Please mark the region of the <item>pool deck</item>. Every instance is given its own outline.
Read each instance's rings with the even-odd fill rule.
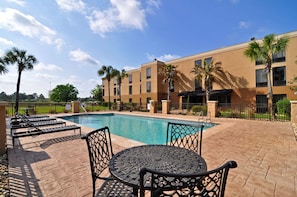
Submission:
[[[290,122],[279,122],[227,119],[220,119],[216,118],[211,121],[219,124],[207,130],[204,134],[203,138],[202,155],[206,161],[209,169],[213,169],[229,160],[235,160],[238,164],[238,168],[230,170],[226,187],[225,196],[239,197],[249,196],[257,197],[262,196],[289,197],[293,197],[297,196],[297,142],[295,138],[292,126]],[[9,178],[11,196],[17,197],[26,196],[63,197],[68,196],[87,197],[92,196],[92,185],[88,153],[85,141],[80,139],[80,136],[72,131],[66,131],[67,132],[53,133],[32,137],[28,137],[17,139],[14,149],[12,148],[11,137],[8,135]],[[117,136],[112,135],[112,140],[114,152],[117,152],[125,148],[141,144],[141,143]],[[168,115],[134,112],[121,112],[121,114],[129,114],[178,119],[181,120],[197,120],[196,116],[174,115]],[[87,133],[93,129],[82,127],[82,133]]]

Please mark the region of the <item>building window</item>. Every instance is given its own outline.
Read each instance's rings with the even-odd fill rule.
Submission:
[[[129,103],[132,103],[132,98],[129,98]]]
[[[146,78],[149,79],[151,78],[151,68],[149,67],[150,68],[146,68]]]
[[[147,103],[150,103],[151,97],[147,97],[146,100]]]
[[[140,84],[140,95],[142,92],[142,86]]]
[[[284,66],[280,67],[275,67],[271,70],[273,70],[273,86],[285,86],[286,84],[286,67]]]
[[[212,57],[208,57],[210,58],[205,58],[204,60],[207,65],[211,64],[212,60]]]
[[[197,91],[202,90],[201,79],[197,79],[195,76],[195,91]],[[200,68],[202,65],[202,61],[200,58],[199,60],[195,60],[194,65],[195,63],[195,67],[197,64]],[[196,74],[197,70],[195,73],[196,76],[197,72]]]
[[[140,83],[142,79],[141,71],[140,74]]]
[[[118,94],[115,93],[117,92],[117,88],[115,86],[114,89],[114,96]]]
[[[132,95],[132,86],[130,84],[129,89],[129,94]]]
[[[146,92],[149,93],[151,92],[151,82],[146,82]]]
[[[113,80],[115,86],[117,83],[117,79],[115,78]]]
[[[272,55],[273,61],[274,62],[282,62],[286,61],[286,54],[284,49],[283,51],[281,51]]]
[[[266,87],[267,85],[267,74],[265,70],[266,69],[260,69],[256,70],[256,87]]]
[[[129,78],[129,83],[132,83],[132,75],[130,73]]]
[[[268,100],[267,95],[256,95],[256,112],[259,113],[264,113],[268,112]]]
[[[102,92],[102,96],[105,96],[105,93],[104,88],[103,86]]]
[[[286,97],[287,99],[286,94],[274,94],[273,97],[273,102],[274,104],[278,102],[279,100],[286,99]]]

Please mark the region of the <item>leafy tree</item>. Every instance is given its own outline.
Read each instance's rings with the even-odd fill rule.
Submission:
[[[221,67],[222,62],[218,62],[214,63],[213,60],[209,61],[204,60],[202,65],[200,65],[196,64],[192,70],[190,72],[195,74],[195,78],[201,81],[203,81],[205,89],[206,95],[206,103],[208,103],[209,99],[210,92],[212,87],[212,83],[218,79],[220,73],[223,73],[223,71]]]
[[[37,59],[32,55],[27,55],[27,52],[24,50],[20,50],[14,47],[11,50],[7,51],[1,61],[1,64],[5,65],[12,64],[17,64],[18,74],[16,89],[15,111],[15,114],[18,114],[19,102],[19,94],[21,79],[21,75],[23,71],[27,70],[31,70],[33,69],[33,65],[37,63]]]
[[[98,75],[101,76],[105,75],[105,79],[107,79],[108,83],[108,100],[109,98],[108,105],[109,109],[111,109],[110,100],[110,80],[114,77],[116,76],[117,70],[115,69],[111,66],[106,66],[104,64],[100,70],[98,70]]]
[[[3,59],[1,57],[0,59],[0,73],[1,75],[7,73],[8,72],[8,68],[7,70],[6,65]]]
[[[96,100],[101,100],[102,98],[102,86],[98,84],[97,84],[95,88],[91,90],[91,93],[92,97]]]
[[[163,78],[162,82],[166,84],[168,84],[167,93],[167,100],[170,100],[170,93],[174,88],[174,80],[178,79],[177,78],[177,73],[176,68],[178,67],[171,64],[166,64],[162,66],[162,67],[159,71],[159,73]]]
[[[128,75],[125,70],[126,69],[122,69],[121,71],[116,70],[116,76],[115,76],[117,80],[118,87],[119,97],[120,102],[121,100],[121,87],[122,81],[124,78],[128,76]]]
[[[249,43],[248,49],[244,50],[244,55],[249,58],[253,61],[258,60],[256,61],[261,61],[266,65],[265,69],[267,73],[268,91],[268,95],[271,105],[270,111],[272,119],[273,118],[274,118],[273,101],[273,94],[271,78],[271,71],[273,60],[273,55],[286,50],[289,41],[289,37],[285,36],[278,38],[276,38],[275,34],[269,34],[264,37],[263,42],[259,43],[255,41]]]
[[[52,91],[50,95],[50,100],[57,102],[65,102],[72,101],[77,99],[78,91],[74,86],[68,83],[69,84],[63,85],[57,85]]]

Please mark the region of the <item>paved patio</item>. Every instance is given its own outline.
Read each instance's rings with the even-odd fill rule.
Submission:
[[[297,196],[297,142],[290,122],[277,122],[225,119],[213,119],[218,125],[205,131],[202,151],[202,155],[205,159],[208,165],[208,169],[214,168],[222,164],[228,160],[235,160],[238,164],[238,168],[230,170],[226,190],[225,196],[252,196],[257,197],[262,196],[293,197]],[[10,137],[8,137],[8,147],[10,183],[11,195],[15,197],[22,196],[40,196],[51,197],[68,196],[87,197],[92,196],[92,187],[89,160],[85,141],[81,140],[77,132],[75,135],[72,131],[48,134],[32,137],[21,138],[17,141],[13,149]],[[118,152],[122,149],[140,144],[140,143],[112,135],[114,152]],[[181,119],[197,120],[197,117],[178,115],[166,115],[166,117]],[[83,133],[90,131],[90,128],[83,127]],[[153,115],[148,113],[134,113],[132,114],[143,115]],[[152,116],[160,116],[165,117],[161,113]]]

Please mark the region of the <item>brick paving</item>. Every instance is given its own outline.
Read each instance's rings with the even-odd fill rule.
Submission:
[[[285,122],[254,121],[250,120],[220,119],[213,119],[218,125],[207,130],[204,134],[202,154],[208,165],[208,169],[214,168],[229,160],[235,160],[238,164],[238,168],[230,170],[226,190],[225,196],[247,196],[256,197],[260,196],[293,197],[297,196],[297,144],[291,123]],[[14,148],[12,147],[10,138],[8,136],[8,147],[10,184],[11,196],[17,197],[22,196],[40,196],[51,197],[68,196],[87,197],[92,196],[92,186],[88,154],[85,141],[81,140],[77,133],[73,133],[73,131],[66,132],[47,134],[34,137],[29,137],[18,139]],[[127,147],[138,145],[140,143],[116,136],[112,136],[114,152],[117,152]],[[197,120],[196,117],[177,115],[166,115],[166,117],[181,119]],[[83,134],[91,130],[90,128],[83,127]],[[164,116],[159,114],[153,116]]]

